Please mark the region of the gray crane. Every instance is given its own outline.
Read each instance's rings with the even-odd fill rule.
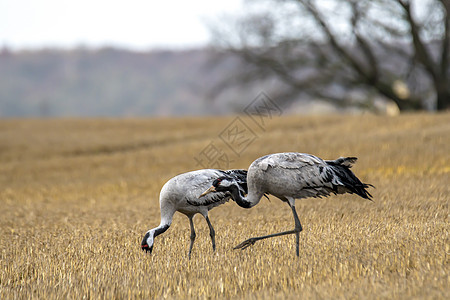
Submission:
[[[238,169],[225,171],[213,169],[203,169],[180,174],[170,179],[162,188],[160,194],[160,205],[161,221],[159,226],[148,231],[143,238],[141,245],[142,250],[152,253],[153,248],[154,238],[163,233],[170,227],[174,213],[177,211],[186,215],[189,219],[191,232],[188,256],[190,260],[193,245],[196,235],[193,222],[193,218],[195,214],[199,213],[204,216],[209,227],[213,250],[215,251],[215,232],[208,216],[208,211],[215,207],[227,202],[230,198],[230,193],[225,191],[223,192],[218,191],[210,194],[206,197],[203,197],[201,201],[199,199],[200,194],[213,183],[216,178],[224,176],[233,180],[237,189],[247,194],[247,188],[246,179],[247,171]]]
[[[238,205],[245,208],[250,208],[258,204],[264,194],[271,194],[288,203],[294,216],[295,226],[293,230],[257,237],[250,238],[238,245],[233,249],[245,249],[259,240],[283,235],[296,234],[296,255],[299,256],[299,233],[303,230],[295,208],[295,199],[327,196],[333,194],[353,193],[363,198],[371,200],[372,196],[366,189],[372,185],[363,183],[356,177],[350,169],[357,159],[356,157],[348,157],[325,161],[315,156],[308,154],[289,152],[291,153],[280,153],[267,155],[257,159],[250,165],[247,175],[248,193],[245,197],[233,178],[225,175],[216,178],[211,187],[202,194],[200,199],[212,192],[229,192]]]

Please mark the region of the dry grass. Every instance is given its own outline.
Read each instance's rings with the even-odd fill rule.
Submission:
[[[333,298],[337,299],[360,298],[434,298],[449,299],[449,252],[450,114],[425,115],[419,114],[392,118],[371,116],[286,117],[269,121],[264,131],[245,120],[259,136],[239,157],[230,153],[217,136],[233,118],[136,120],[0,120],[0,265],[0,299],[59,298],[251,298]],[[146,255],[140,249],[140,241],[145,231],[159,224],[158,194],[163,183],[176,174],[199,168],[193,158],[212,140],[233,158],[232,167],[247,167],[255,158],[268,153],[287,151],[307,152],[329,159],[345,155],[354,155],[360,158],[353,171],[364,181],[374,184],[374,203],[350,195],[297,201],[297,208],[304,230],[301,234],[300,259],[295,256],[293,235],[262,241],[243,251],[233,251],[232,247],[248,237],[291,229],[293,222],[289,207],[276,199],[264,200],[253,209],[245,210],[230,202],[211,211],[210,217],[217,233],[217,252],[212,252],[207,226],[202,217],[196,216],[197,238],[191,261],[187,259],[189,228],[187,218],[177,213],[171,229],[156,239],[153,255]]]

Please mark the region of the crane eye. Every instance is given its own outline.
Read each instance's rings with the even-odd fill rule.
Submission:
[[[215,187],[217,187],[220,183],[222,180],[221,178],[217,178],[216,181],[215,179],[212,185]]]

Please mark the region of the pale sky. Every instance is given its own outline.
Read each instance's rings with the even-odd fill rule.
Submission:
[[[0,0],[0,46],[5,45],[14,49],[23,49],[49,47],[59,47],[68,48],[82,45],[90,47],[116,46],[140,50],[146,50],[152,48],[179,48],[206,45],[209,39],[209,33],[205,24],[205,19],[218,19],[221,14],[237,12],[242,4],[243,0],[216,1],[210,0],[171,1],[137,0],[115,1],[97,0]]]

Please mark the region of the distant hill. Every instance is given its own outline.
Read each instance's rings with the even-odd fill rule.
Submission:
[[[216,52],[206,49],[183,51],[168,51],[134,52],[111,48],[96,50],[83,49],[69,50],[49,50],[13,52],[3,50],[0,55],[0,117],[59,116],[151,116],[178,115],[199,115],[232,111],[227,106],[217,102],[207,101],[206,96],[209,89],[220,80],[227,62],[222,62],[223,68],[212,68],[208,67]]]

